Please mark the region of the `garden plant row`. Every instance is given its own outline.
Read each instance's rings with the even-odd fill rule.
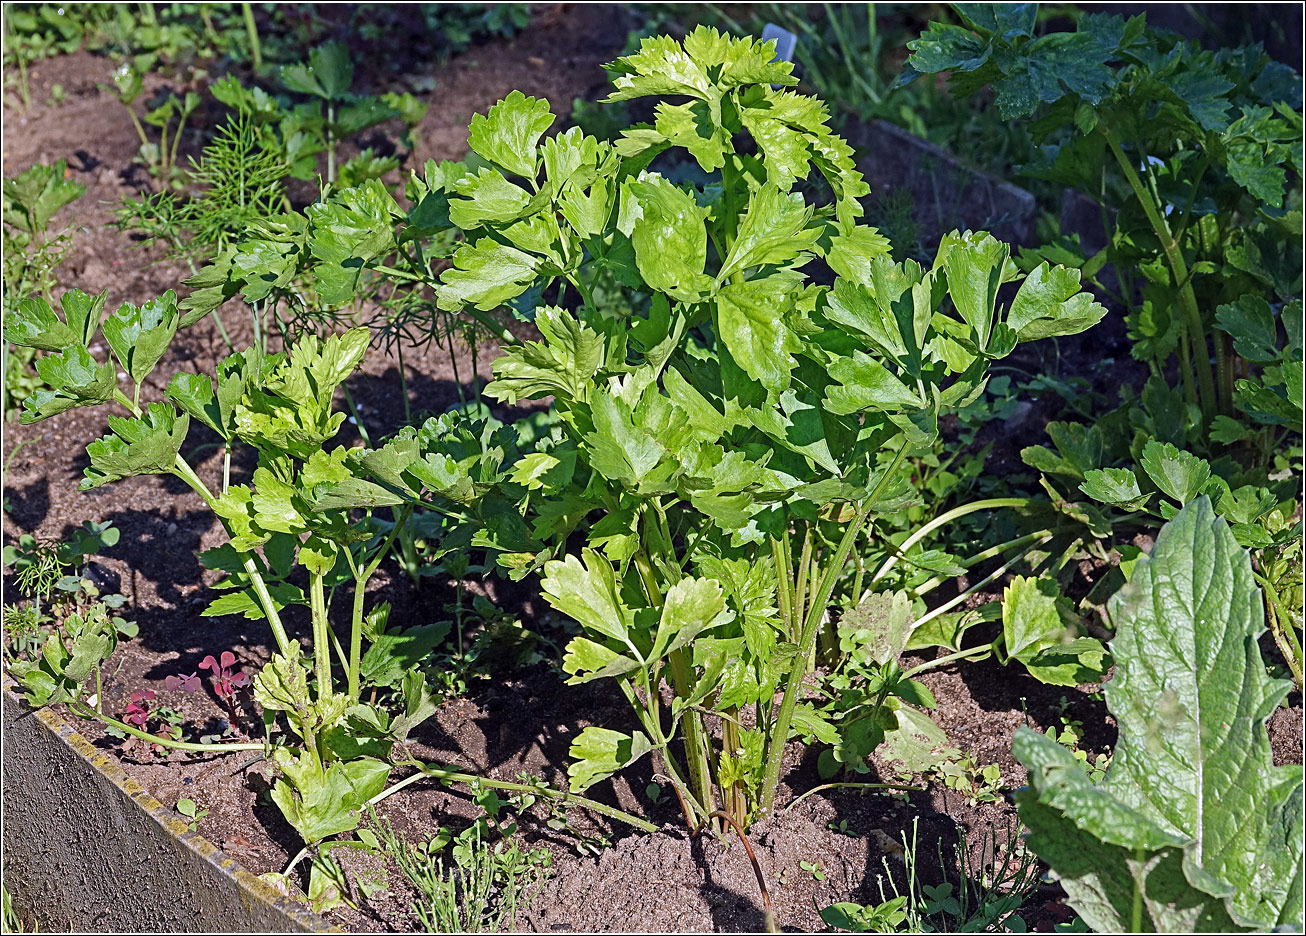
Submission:
[[[85,443],[84,491],[147,473],[178,478],[220,523],[225,542],[198,557],[219,578],[203,616],[241,615],[272,638],[271,660],[249,675],[229,651],[200,664],[222,704],[249,690],[264,719],[260,737],[190,739],[148,689],[114,712],[102,693],[102,672],[135,629],[81,571],[119,532],[91,522],[62,545],[24,537],[5,550],[25,606],[5,606],[5,663],[31,706],[61,705],[147,750],[264,754],[276,768],[270,797],[303,844],[279,882],[308,861],[307,896],[321,910],[351,893],[334,851],[383,847],[368,813],[403,786],[431,779],[593,814],[656,835],[659,827],[590,789],[650,758],[689,831],[739,837],[776,815],[794,744],[813,749],[824,780],[872,789],[873,763],[977,793],[983,778],[930,718],[937,701],[921,674],[991,658],[1017,678],[1067,688],[1101,682],[1120,734],[1109,759],[1091,763],[1072,736],[1019,729],[1011,744],[1029,779],[1015,800],[1032,848],[1086,926],[1103,931],[1233,931],[1302,923],[1302,767],[1274,765],[1265,721],[1302,682],[1301,76],[1251,47],[1207,53],[1134,17],[1081,15],[1070,32],[1044,32],[1033,5],[963,5],[912,43],[905,81],[947,73],[955,95],[991,94],[1003,118],[1030,122],[1033,176],[1079,190],[1102,205],[1108,244],[1092,255],[1069,233],[1019,252],[980,230],[947,233],[922,262],[862,218],[868,189],[824,102],[805,93],[772,44],[699,26],[680,38],[653,36],[609,65],[612,101],[648,115],[605,140],[559,123],[548,102],[517,90],[471,120],[464,162],[428,162],[396,193],[388,183],[400,162],[368,151],[337,163],[338,143],[391,120],[411,142],[426,110],[411,94],[356,95],[348,50],[331,42],[281,70],[273,91],[227,76],[210,87],[227,120],[189,169],[175,155],[191,100],[157,117],[158,144],[136,123],[156,191],[124,202],[119,221],[191,265],[185,289],[108,312],[105,294],[57,288],[66,237],[49,233],[54,214],[81,194],[57,163],[5,180],[5,340],[28,352],[36,373],[17,389],[25,425],[86,406],[110,410],[108,435]],[[500,780],[415,756],[410,741],[456,682],[432,660],[466,666],[464,627],[488,632],[500,612],[482,598],[447,622],[397,621],[368,588],[387,563],[420,581],[441,569],[460,581],[480,572],[533,586],[570,627],[559,667],[568,685],[610,680],[630,706],[626,718],[585,727],[571,740],[566,786]],[[355,447],[343,443],[349,380],[376,345],[401,348],[413,329],[498,342],[492,378],[457,407]],[[1023,369],[1065,338],[1109,326],[1122,316],[1143,381],[1114,399]],[[1040,390],[1059,400],[1065,417],[1046,424],[1049,443],[1022,449],[1029,485],[987,477],[973,441],[1000,406]],[[188,327],[248,313],[255,339],[204,373],[179,368],[169,351]],[[827,924],[851,930],[922,928],[926,905],[898,894],[878,904],[839,903],[821,912]],[[193,455],[198,438],[221,448],[221,485],[205,483]],[[124,62],[115,91],[129,111],[141,93],[140,63]],[[466,868],[491,824],[458,841]],[[301,209],[287,195],[290,179],[316,192]],[[199,692],[201,676],[179,674],[166,689]],[[1081,563],[1097,564],[1090,590],[1074,584]],[[469,918],[422,917],[423,925],[462,928]],[[307,640],[286,622],[307,614]]]

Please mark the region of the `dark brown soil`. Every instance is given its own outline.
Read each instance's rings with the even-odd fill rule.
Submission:
[[[140,637],[121,646],[104,686],[107,710],[121,713],[132,690],[151,687],[203,732],[220,729],[228,713],[214,696],[166,692],[165,676],[194,672],[203,656],[231,649],[251,673],[270,656],[266,633],[238,618],[200,618],[212,579],[195,555],[222,542],[221,529],[191,492],[172,478],[133,478],[84,495],[76,490],[87,442],[107,430],[103,411],[78,410],[29,427],[5,424],[6,543],[23,532],[60,539],[87,520],[113,520],[122,537],[91,569],[107,587],[128,596],[126,615],[140,624]],[[570,829],[552,830],[538,805],[521,820],[528,842],[552,852],[552,874],[516,925],[537,930],[754,931],[764,924],[753,867],[737,839],[688,838],[669,796],[653,804],[644,791],[654,778],[647,758],[589,795],[664,825],[662,833],[646,835],[573,809]],[[949,862],[959,826],[966,830],[973,850],[986,829],[1015,823],[1007,802],[974,804],[936,785],[905,797],[836,789],[811,797],[753,829],[752,840],[780,926],[790,931],[820,929],[819,908],[837,901],[879,902],[881,879],[903,880],[900,836],[916,827],[921,875],[938,880],[940,854]],[[111,225],[112,204],[130,190],[137,137],[120,104],[97,87],[111,77],[111,60],[80,53],[38,63],[31,71],[33,101],[44,101],[55,82],[69,93],[63,105],[4,113],[4,175],[63,157],[88,193],[61,218],[74,228],[74,249],[60,272],[62,286],[109,292],[108,305],[143,300],[177,284],[189,271],[157,262]],[[565,788],[568,745],[587,724],[628,727],[630,707],[611,684],[565,687],[554,669],[543,663],[473,684],[466,696],[447,702],[413,739],[413,755],[504,780],[528,773]],[[464,156],[467,120],[515,88],[550,99],[555,113],[566,116],[576,96],[594,97],[607,83],[599,66],[619,53],[629,27],[623,9],[597,5],[537,6],[534,27],[515,40],[495,41],[454,58],[442,68],[412,164]],[[1065,714],[1084,723],[1090,753],[1109,751],[1115,733],[1098,693],[1048,688],[990,661],[925,676],[941,705],[935,719],[978,764],[998,763],[1007,790],[1023,783],[1023,772],[1010,753],[1011,732],[1022,723],[1047,728]],[[280,871],[301,844],[266,795],[271,770],[266,762],[137,751],[122,754],[124,768],[165,804],[186,795],[208,811],[199,830],[255,873]],[[464,791],[422,781],[385,801],[377,812],[413,840],[429,837],[442,825],[461,827],[481,813]],[[374,437],[396,427],[404,416],[397,358],[375,352],[349,386]],[[441,411],[459,398],[449,351],[433,346],[404,352],[412,411]],[[386,890],[330,918],[350,930],[411,929],[410,892],[391,868]],[[448,587],[430,583],[419,593],[384,569],[374,585],[405,624],[443,618]],[[209,370],[227,351],[210,319],[181,335],[156,374],[182,369]],[[1278,712],[1270,722],[1277,762],[1302,761],[1301,700]],[[814,755],[796,743],[790,748],[781,805],[820,783]],[[491,579],[482,586],[493,601],[536,622],[544,607],[529,590]],[[1020,470],[1019,445],[1040,442],[1040,412],[1011,429],[998,457],[1004,469]],[[215,448],[190,458],[205,481],[216,484],[221,469]],[[228,308],[225,322],[238,346],[252,335],[250,323]],[[352,870],[381,876],[379,860],[351,854],[342,860]],[[123,751],[92,722],[78,728],[106,750]],[[577,851],[578,834],[611,841],[594,856]],[[457,347],[457,376],[465,381],[472,370],[468,349]],[[246,697],[238,728],[256,734],[257,722]],[[307,632],[305,615],[287,618],[293,636]],[[1026,921],[1047,929],[1055,917],[1039,910]],[[481,373],[497,348],[480,346]],[[253,465],[237,464],[236,480],[245,480]],[[163,382],[156,378],[146,393],[162,394]],[[1110,375],[1094,372],[1102,388]]]

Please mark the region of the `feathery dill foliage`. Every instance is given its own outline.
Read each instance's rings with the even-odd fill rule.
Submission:
[[[253,219],[267,216],[285,208],[284,182],[291,170],[278,148],[271,145],[249,114],[239,110],[228,117],[197,160],[191,158],[186,187],[189,194],[180,196],[166,191],[131,199],[124,199],[118,210],[117,224],[123,229],[135,231],[149,241],[165,241],[173,254],[193,263],[228,248],[233,232],[240,235]]]

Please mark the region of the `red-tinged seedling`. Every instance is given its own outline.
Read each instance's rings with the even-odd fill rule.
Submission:
[[[165,677],[165,687],[170,691],[183,691],[189,693],[200,691],[202,683],[197,673],[193,673],[189,675],[178,674]]]
[[[226,705],[231,718],[231,724],[234,730],[240,720],[234,701],[236,690],[250,685],[250,677],[243,670],[231,671],[237,662],[235,655],[230,651],[223,651],[218,659],[208,654],[199,665],[200,669],[208,670],[215,693]]]
[[[219,698],[228,699],[234,695],[237,688],[242,688],[250,684],[250,677],[242,671],[231,672],[237,661],[234,654],[229,651],[223,651],[219,660],[208,654],[199,665],[199,669],[210,670],[214,689]]]
[[[146,725],[150,716],[149,703],[157,696],[153,690],[137,690],[132,692],[129,698],[129,704],[122,719],[130,724],[143,729]]]

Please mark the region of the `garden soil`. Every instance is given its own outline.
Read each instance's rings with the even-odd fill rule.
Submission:
[[[135,478],[79,494],[85,444],[107,430],[104,410],[77,410],[28,427],[4,425],[6,544],[24,532],[57,540],[87,521],[113,521],[122,538],[91,566],[102,587],[128,597],[123,613],[140,624],[140,637],[121,645],[104,684],[106,711],[122,712],[133,689],[151,688],[185,716],[193,735],[222,730],[229,715],[215,697],[166,692],[164,677],[195,672],[202,657],[231,649],[251,672],[271,655],[262,625],[233,618],[201,618],[213,578],[195,555],[222,542],[220,527],[188,489],[170,477]],[[589,794],[664,826],[650,836],[573,808],[561,829],[548,825],[540,804],[519,816],[525,842],[548,851],[551,868],[514,927],[534,930],[755,931],[763,927],[762,898],[752,862],[735,836],[687,835],[671,795],[649,796],[655,769],[647,758]],[[879,902],[903,884],[904,843],[914,842],[923,883],[936,883],[942,867],[955,868],[958,829],[965,830],[972,861],[986,833],[1017,829],[1009,798],[978,804],[936,783],[915,793],[824,790],[787,809],[795,797],[821,783],[813,755],[797,743],[791,748],[776,817],[754,826],[750,839],[779,925],[789,931],[821,929],[818,909],[836,901]],[[131,166],[139,141],[120,104],[101,85],[110,81],[112,60],[80,53],[38,63],[31,69],[33,107],[25,114],[4,110],[3,175],[62,158],[88,192],[58,219],[71,225],[74,247],[60,271],[61,287],[108,292],[108,306],[142,301],[178,284],[190,271],[161,260],[112,226],[114,203],[144,181]],[[632,717],[627,703],[609,682],[568,688],[558,676],[556,649],[543,642],[545,661],[472,683],[464,696],[447,701],[410,743],[413,756],[502,780],[528,774],[565,787],[568,745],[587,724],[627,727]],[[619,8],[577,4],[537,6],[533,28],[512,39],[491,41],[427,70],[437,81],[412,165],[464,156],[467,120],[515,88],[550,100],[555,113],[568,114],[574,97],[597,98],[608,84],[600,66],[620,53],[630,25]],[[269,765],[240,755],[213,758],[130,750],[89,722],[77,726],[165,804],[186,796],[208,811],[198,830],[255,873],[279,872],[301,845],[268,797]],[[1068,690],[1042,686],[989,660],[923,676],[939,701],[936,721],[979,765],[997,763],[1007,791],[1023,783],[1023,770],[1010,754],[1011,733],[1018,725],[1059,726],[1061,715],[1083,722],[1090,756],[1110,749],[1115,735],[1098,687]],[[409,409],[438,413],[458,400],[475,368],[484,379],[497,348],[482,341],[475,358],[462,344],[404,349]],[[345,849],[341,864],[376,888],[350,895],[359,909],[332,910],[328,919],[350,930],[411,929],[411,891],[391,864]],[[457,830],[481,814],[465,790],[423,781],[384,801],[379,819],[410,840],[428,839],[442,825]],[[1061,372],[1090,374],[1101,391],[1134,379],[1122,327],[1107,320],[1084,343],[1063,340],[1057,350]],[[406,415],[396,356],[374,353],[348,385],[373,438],[395,429]],[[374,581],[375,598],[393,602],[392,622],[414,624],[445,618],[450,587],[429,579],[420,590],[381,571]],[[996,443],[987,470],[1020,472],[1019,448],[1040,442],[1052,401],[1029,401],[1006,423],[980,437]],[[181,334],[144,393],[162,396],[165,376],[181,368],[207,372],[229,352],[210,318]],[[468,584],[559,645],[566,637],[536,591],[491,577]],[[1302,761],[1301,700],[1270,720],[1276,762]],[[191,461],[207,484],[216,485],[222,469],[215,437],[192,433]],[[1045,885],[1025,921],[1042,930],[1065,918],[1055,885]],[[252,327],[227,308],[225,323],[238,348],[250,341]],[[247,695],[240,698],[236,729],[254,735],[258,722]],[[307,637],[307,618],[287,613],[292,636]],[[881,763],[863,781],[899,780]],[[68,95],[59,106],[43,105],[55,83]],[[237,462],[232,481],[246,481],[254,464]],[[152,75],[147,92],[169,82]],[[1085,568],[1084,588],[1098,570]]]

